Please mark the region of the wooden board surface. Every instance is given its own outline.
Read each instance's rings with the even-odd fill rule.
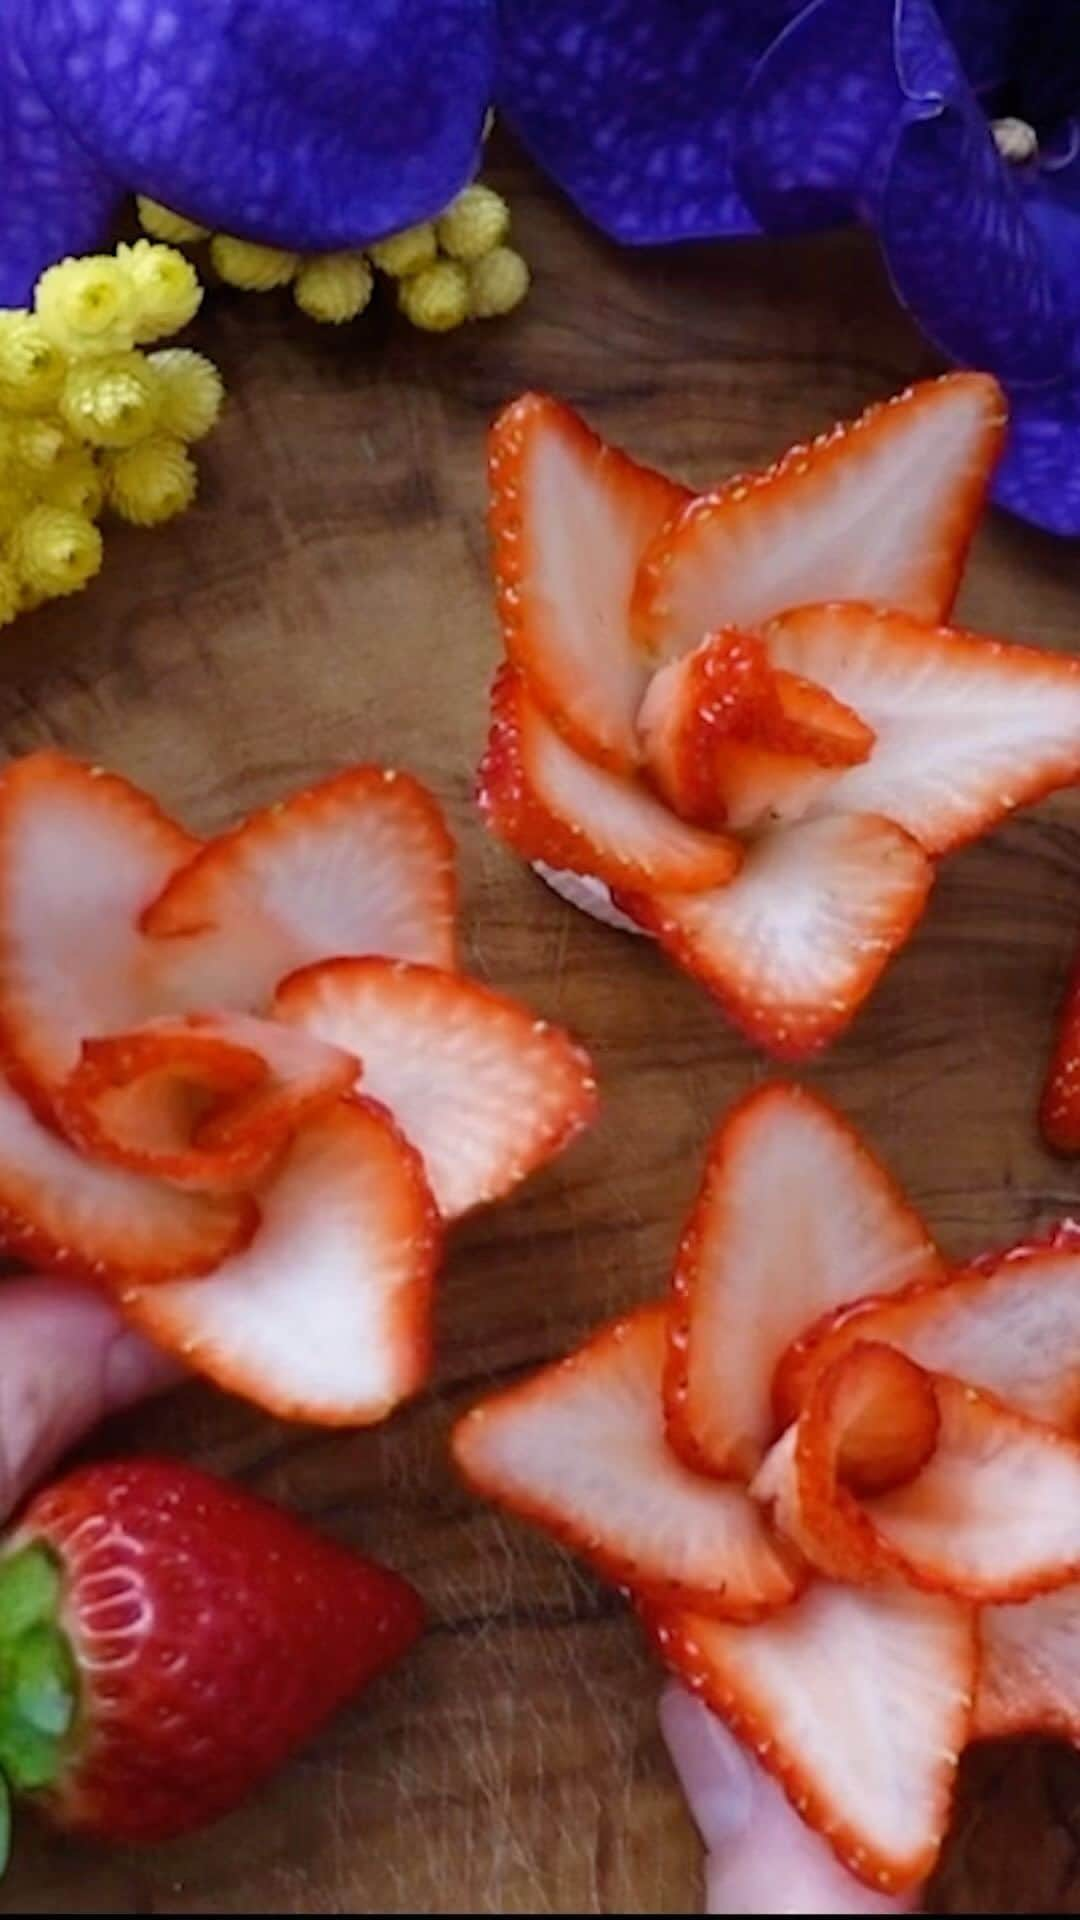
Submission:
[[[420,1651],[249,1807],[212,1831],[150,1854],[95,1854],[24,1828],[2,1906],[31,1913],[684,1912],[699,1903],[699,1851],[655,1729],[656,1675],[619,1600],[545,1542],[470,1501],[447,1470],[446,1437],[451,1418],[492,1382],[561,1352],[597,1320],[661,1287],[712,1118],[764,1070],[696,990],[648,948],[573,915],[483,835],[469,798],[495,650],[484,541],[483,431],[495,407],[527,384],[559,391],[643,457],[700,484],[753,464],[931,369],[934,361],[896,309],[869,245],[859,236],[634,255],[609,248],[505,152],[500,167],[537,280],[531,304],[514,321],[435,340],[417,337],[385,311],[338,335],[295,318],[284,298],[211,297],[198,332],[228,377],[231,408],[204,456],[202,507],[167,531],[111,535],[105,577],[80,601],[48,610],[3,634],[0,715],[8,753],[52,741],[122,769],[202,831],[352,760],[380,759],[412,768],[445,804],[459,841],[469,960],[475,971],[578,1030],[595,1051],[605,1100],[601,1124],[509,1204],[457,1232],[438,1290],[438,1373],[427,1397],[379,1431],[354,1436],[290,1429],[199,1387],[129,1418],[108,1441],[180,1452],[285,1503],[413,1576],[430,1603],[434,1625]],[[1032,1117],[1052,1016],[1080,919],[1080,794],[1052,802],[946,866],[924,925],[845,1042],[812,1075],[865,1129],[957,1255],[1006,1240],[1080,1205],[1080,1175],[1039,1150]],[[968,1756],[956,1831],[936,1885],[936,1912],[1080,1912],[1080,1762],[1067,1750],[1034,1746]],[[993,517],[980,535],[960,610],[971,623],[1065,649],[1080,644],[1080,550]]]

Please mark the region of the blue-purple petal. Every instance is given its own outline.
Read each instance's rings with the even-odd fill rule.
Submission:
[[[498,103],[540,166],[568,193],[582,212],[615,240],[639,244],[747,233],[758,229],[733,180],[733,110],[757,59],[801,8],[801,0],[573,0],[501,0]]]
[[[208,225],[287,247],[325,249],[359,244],[436,213],[472,174],[478,159],[482,122],[494,81],[494,0],[122,0],[11,0],[27,63],[47,103],[114,177]]]
[[[761,226],[768,231],[797,231],[837,223],[858,214],[872,219],[905,104],[896,69],[893,35],[893,0],[816,0],[802,10],[761,58],[738,106],[736,141],[736,179]]]
[[[957,54],[969,85],[977,92],[990,91],[1007,82],[1014,65],[1017,45],[1025,33],[1025,16],[1030,16],[1033,0],[936,0],[936,10]],[[1052,4],[1062,5],[1062,0],[1052,0]],[[1064,4],[1071,5],[1073,0],[1064,0]]]
[[[980,110],[970,97],[954,99],[932,118],[910,123],[900,134],[883,200],[879,238],[896,292],[931,339],[954,361],[992,370],[1006,383],[1038,383],[1060,379],[1067,365],[1071,342],[1066,305],[1041,237],[993,143]]]
[[[0,34],[0,307],[27,305],[35,280],[46,266],[69,253],[93,250],[107,232],[122,195],[116,184],[55,121],[33,86],[10,35]]]
[[[1069,384],[1039,391],[1027,391],[1011,396],[1011,424],[1006,449],[993,483],[993,498],[1000,505],[1043,528],[1059,535],[1080,536],[1080,377]]]

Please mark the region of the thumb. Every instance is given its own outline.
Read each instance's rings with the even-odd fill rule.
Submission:
[[[847,1872],[822,1838],[799,1818],[780,1788],[712,1712],[682,1687],[669,1684],[661,1698],[659,1710],[661,1729],[707,1852],[705,1912],[712,1914],[893,1914],[911,1911],[913,1898],[893,1898],[871,1890]]]
[[[105,1416],[172,1385],[183,1376],[173,1363],[128,1329],[106,1298],[90,1287],[72,1281],[28,1276],[0,1283],[0,1522],[59,1458]]]

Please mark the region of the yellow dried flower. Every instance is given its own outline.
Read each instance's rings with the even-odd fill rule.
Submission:
[[[91,520],[96,520],[102,511],[105,497],[105,477],[101,466],[90,449],[82,446],[73,446],[60,457],[47,472],[40,477],[38,490],[43,503],[61,508]]]
[[[39,476],[54,466],[71,444],[71,438],[61,423],[54,417],[31,416],[13,423],[9,444],[13,457],[34,475]]]
[[[89,520],[78,514],[48,505],[37,505],[28,512],[14,529],[11,540],[11,558],[22,585],[33,595],[55,597],[79,591],[99,570],[102,563],[103,542],[99,529]]]
[[[65,356],[47,335],[39,320],[24,309],[0,310],[0,404],[10,413],[36,413],[54,404],[64,383],[68,364]]]
[[[0,627],[8,624],[16,618],[21,609],[21,590],[18,575],[13,565],[0,557]]]
[[[0,538],[8,534],[25,513],[31,501],[31,493],[25,475],[21,475],[14,469],[0,475]]]
[[[374,285],[372,267],[361,252],[338,252],[314,256],[303,265],[295,281],[293,291],[297,306],[312,319],[325,324],[343,324],[356,318],[367,307]]]
[[[439,261],[400,283],[398,290],[399,305],[412,324],[425,331],[442,332],[451,330],[461,324],[468,316],[469,302],[468,280],[464,268],[455,261]]]
[[[466,187],[450,204],[436,223],[437,238],[445,254],[467,264],[478,261],[506,239],[510,226],[510,210],[504,198],[491,187],[478,183]]]
[[[138,316],[137,292],[129,274],[114,256],[96,255],[66,259],[49,269],[40,277],[35,290],[35,312],[50,341],[74,358],[129,350],[134,343]]]
[[[435,229],[433,222],[426,222],[405,229],[378,242],[369,248],[371,259],[378,268],[391,277],[401,279],[415,274],[435,261],[437,253]]]
[[[529,266],[520,254],[507,246],[498,246],[469,268],[469,309],[472,317],[482,319],[500,317],[510,312],[523,301],[529,289],[531,278]]]
[[[143,238],[131,245],[121,244],[117,250],[117,258],[129,277],[135,290],[137,308],[134,339],[139,342],[149,342],[177,332],[191,321],[203,300],[203,289],[193,264],[175,248]]]
[[[182,441],[174,435],[158,434],[129,449],[107,455],[106,461],[109,504],[120,516],[137,525],[150,526],[169,520],[190,506],[196,495],[198,480],[196,467]]]
[[[208,230],[150,198],[138,194],[136,198],[137,213],[141,224],[145,231],[156,239],[172,245],[192,244],[208,238]]]
[[[79,439],[103,447],[121,447],[130,445],[154,429],[159,413],[159,385],[144,355],[133,351],[75,364],[69,372],[60,400],[61,415]]]
[[[219,370],[206,356],[191,349],[167,348],[148,355],[148,364],[158,385],[159,399],[159,424],[162,430],[189,442],[203,438],[217,421],[224,400],[224,385]]]
[[[262,245],[218,233],[211,241],[211,259],[218,274],[226,283],[245,291],[264,292],[286,285],[293,279],[300,265],[300,254]]]

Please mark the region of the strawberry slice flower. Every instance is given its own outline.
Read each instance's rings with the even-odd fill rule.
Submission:
[[[445,1223],[503,1195],[572,1140],[595,1110],[591,1062],[569,1036],[456,970],[454,852],[438,806],[418,783],[392,769],[356,767],[285,800],[201,846],[128,782],[47,751],[8,765],[0,781],[0,1245],[42,1270],[90,1280],[108,1292],[128,1320],[172,1356],[278,1415],[336,1425],[375,1422],[424,1384],[430,1368],[430,1292]]]
[[[958,1758],[968,1740],[1017,1731],[1055,1733],[1080,1743],[1080,1441],[1076,1353],[1080,1327],[1080,1249],[1074,1229],[954,1272],[945,1265],[916,1213],[847,1124],[815,1095],[783,1083],[756,1090],[721,1121],[710,1146],[701,1192],[681,1239],[671,1293],[596,1334],[568,1359],[476,1406],[456,1427],[452,1449],[469,1485],[553,1534],[626,1589],[663,1663],[735,1733],[846,1869],[879,1895],[905,1896],[931,1872],[947,1829]]]
[[[490,828],[587,912],[644,930],[705,986],[752,1041],[781,1058],[801,1059],[825,1047],[843,1031],[922,915],[940,857],[991,829],[1012,810],[1080,777],[1080,662],[945,626],[1003,438],[1005,399],[993,378],[967,372],[917,386],[787,454],[767,472],[738,478],[696,498],[599,439],[562,403],[528,394],[503,411],[490,435],[490,514],[496,590],[506,661],[494,684],[491,739],[478,776],[478,802]]]

